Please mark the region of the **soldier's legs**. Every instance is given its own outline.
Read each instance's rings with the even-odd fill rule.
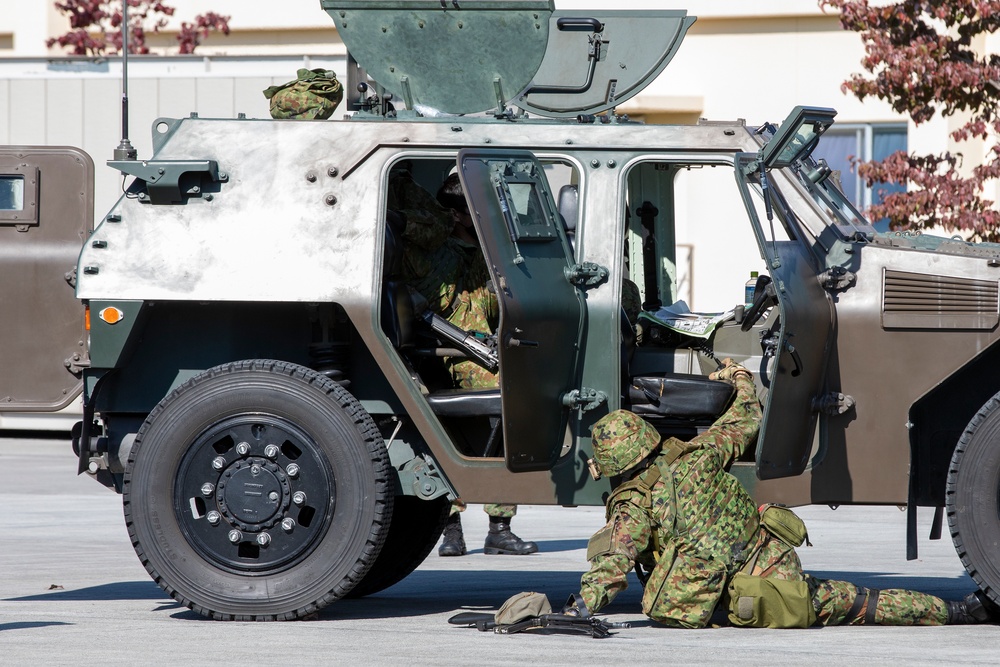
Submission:
[[[501,554],[510,555],[525,555],[537,552],[538,548],[535,542],[523,540],[511,531],[510,525],[511,519],[516,513],[517,505],[492,504],[483,506],[489,517],[489,531],[484,544],[484,553],[491,555]]]
[[[517,506],[513,504],[486,504],[483,509],[490,517],[489,531],[484,544],[484,553],[491,555],[501,554],[510,555],[525,555],[538,551],[537,543],[523,540],[511,531],[510,523],[517,511]],[[498,377],[470,360],[449,360],[449,368],[456,386],[463,388],[492,388],[498,385]]]
[[[901,589],[888,589],[880,591],[857,586],[848,582],[818,579],[802,572],[801,563],[794,548],[773,537],[769,537],[762,547],[755,566],[750,574],[781,579],[807,581],[818,620],[822,625],[857,625],[866,624],[893,625],[941,625],[948,621],[948,603],[938,597]],[[872,608],[868,606],[875,597],[877,601]]]
[[[809,575],[805,575],[808,583],[819,622],[825,625],[858,625],[867,624],[890,625],[943,625],[949,621],[949,603],[935,596],[903,589],[867,589],[848,582],[817,579]]]
[[[465,503],[458,499],[452,501],[451,511],[443,532],[443,538],[441,546],[439,548],[439,555],[445,557],[461,556],[467,554],[467,549],[464,538],[460,517],[461,513],[465,510]]]
[[[517,511],[517,505],[511,504],[485,504],[483,509],[490,517],[494,517],[506,519],[510,519],[516,515]]]

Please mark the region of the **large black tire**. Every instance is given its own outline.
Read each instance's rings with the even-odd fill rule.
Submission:
[[[946,508],[950,530],[957,551],[966,569],[979,586],[993,601],[1000,603],[1000,393],[988,401],[971,420],[960,439],[951,459],[946,488]]]
[[[129,534],[140,560],[154,580],[177,601],[206,616],[224,620],[287,620],[307,616],[349,592],[364,576],[377,557],[386,536],[393,502],[389,460],[384,443],[371,417],[346,390],[322,375],[298,365],[268,360],[251,360],[215,367],[189,380],[161,401],[146,419],[135,439],[124,478],[124,512]]]
[[[451,504],[445,496],[428,501],[411,496],[402,496],[395,499],[392,518],[387,538],[377,559],[362,581],[351,590],[347,597],[355,598],[373,594],[397,583],[414,571],[426,558],[440,537],[450,512]]]

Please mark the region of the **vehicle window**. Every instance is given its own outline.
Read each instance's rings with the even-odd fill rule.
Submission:
[[[14,211],[23,210],[24,206],[24,176],[14,176],[0,175],[0,210]]]
[[[660,162],[638,163],[628,174],[628,192],[626,252],[627,277],[638,284],[645,310],[682,301],[693,311],[704,313],[725,312],[744,302],[746,283],[753,271],[764,273],[766,268],[731,164]],[[752,199],[763,225],[768,225],[759,187]],[[773,238],[779,242],[788,239],[788,233],[776,214]]]

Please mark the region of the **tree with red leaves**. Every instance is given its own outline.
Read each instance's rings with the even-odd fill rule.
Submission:
[[[950,135],[957,144],[972,139],[984,140],[988,150],[980,165],[977,157],[968,177],[958,172],[967,156],[957,152],[928,155],[895,153],[880,161],[856,164],[858,173],[871,188],[888,182],[908,186],[908,191],[891,193],[867,212],[871,219],[888,218],[892,229],[913,229],[941,227],[977,241],[1000,241],[1000,213],[993,202],[982,195],[985,182],[1000,177],[1000,118],[997,105],[1000,100],[1000,55],[979,52],[980,37],[1000,29],[1000,0],[908,0],[871,5],[868,0],[819,0],[820,7],[838,10],[843,28],[860,33],[866,52],[861,64],[868,74],[855,74],[841,86],[862,100],[871,96],[888,102],[896,112],[908,115],[917,125],[932,119],[937,112],[947,117],[959,113],[968,119]]]
[[[94,56],[118,53],[122,47],[122,0],[65,0],[61,2],[54,2],[54,6],[70,20],[70,31],[58,37],[47,40],[46,44],[50,47],[57,44],[68,49],[71,54]],[[146,41],[147,30],[155,33],[167,25],[168,17],[175,15],[175,8],[157,0],[128,0],[129,35],[128,41],[129,53],[150,54]],[[193,23],[182,22],[178,35],[179,53],[191,54],[213,30],[228,35],[230,31],[228,23],[230,17],[209,12],[195,17]]]

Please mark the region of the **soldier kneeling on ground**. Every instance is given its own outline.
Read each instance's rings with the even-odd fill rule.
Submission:
[[[750,372],[726,358],[724,367],[709,377],[734,383],[738,393],[731,407],[708,430],[686,443],[671,437],[662,441],[654,426],[629,411],[618,410],[600,419],[593,428],[594,462],[601,475],[621,479],[607,501],[607,524],[591,538],[588,548],[589,571],[582,577],[580,595],[591,613],[605,607],[626,585],[626,575],[634,568],[645,579],[642,609],[650,618],[669,626],[696,628],[722,622],[751,627],[807,627],[813,625],[931,625],[994,622],[1000,619],[1000,609],[979,590],[958,601],[947,601],[931,595],[901,589],[873,590],[846,582],[820,579],[804,573],[794,548],[808,539],[803,522],[784,506],[757,506],[737,479],[726,471],[757,434],[762,413]]]

